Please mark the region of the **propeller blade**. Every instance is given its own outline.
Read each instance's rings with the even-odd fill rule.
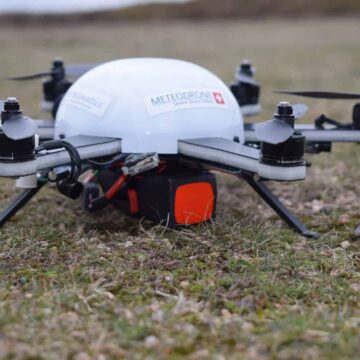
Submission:
[[[100,64],[100,63],[86,63],[82,64],[69,64],[65,65],[65,71],[66,75],[73,76],[80,76],[84,74],[97,66],[101,65]]]
[[[280,120],[272,119],[259,124],[255,124],[255,135],[259,141],[274,144],[278,144],[283,142],[290,138],[294,131],[294,129],[288,124]]]
[[[97,66],[101,64],[97,63],[86,63],[84,64],[71,64],[65,65],[65,74],[69,76],[72,76],[77,77],[82,75]],[[55,73],[56,69],[51,70],[53,71],[35,73],[33,74],[26,75],[12,76],[5,79],[9,80],[21,81],[32,80],[37,79],[53,75]]]
[[[41,73],[37,73],[28,75],[12,76],[5,79],[7,80],[24,81],[36,79],[41,78],[48,76],[50,76],[53,74],[50,72],[43,72]]]
[[[293,91],[281,90],[279,91],[274,91],[277,93],[290,95],[294,95],[313,98],[328,99],[341,99],[345,100],[360,99],[360,94],[358,93],[335,92],[319,91]]]
[[[24,115],[19,115],[8,120],[2,124],[2,129],[6,136],[14,140],[18,140],[27,138],[32,136],[36,133],[37,126],[36,122],[32,119],[28,117],[22,116]]]
[[[239,73],[238,75],[237,73],[236,80],[237,80],[243,83],[251,84],[252,85],[256,85],[258,84],[256,80],[255,81],[253,77],[243,74]]]
[[[297,119],[301,118],[307,113],[308,109],[309,109],[307,105],[303,104],[295,104],[291,106],[293,107],[293,113],[295,117],[295,119]]]

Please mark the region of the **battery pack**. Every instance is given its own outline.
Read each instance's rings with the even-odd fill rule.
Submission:
[[[154,173],[134,177],[123,191],[113,201],[114,205],[121,208],[130,214],[137,217],[144,217],[156,223],[160,223],[169,227],[197,224],[209,221],[214,218],[217,194],[216,177],[208,171],[186,169],[182,168],[181,170],[166,170],[160,174]],[[100,175],[100,182],[103,188],[104,183],[101,178],[109,180],[110,176]],[[105,188],[110,186],[108,183]]]

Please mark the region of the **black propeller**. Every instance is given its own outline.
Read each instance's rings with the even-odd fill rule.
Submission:
[[[302,104],[298,104],[292,105],[287,102],[280,102],[277,107],[277,111],[274,115],[272,119],[259,124],[255,124],[255,135],[259,141],[268,143],[273,144],[278,144],[286,141],[293,135],[294,131],[294,126],[295,120],[300,118],[304,116],[308,109],[306,105]]]
[[[3,102],[3,110],[1,114],[2,131],[7,137],[13,140],[18,140],[25,139],[31,137],[35,134],[37,127],[36,122],[32,119],[23,115],[20,109],[19,103],[16,98],[9,98]]]
[[[319,91],[296,91],[280,90],[278,91],[274,91],[277,93],[290,95],[294,95],[313,98],[328,99],[340,99],[347,100],[347,99],[351,100],[360,99],[360,94],[358,93],[335,92]]]
[[[62,60],[56,58],[53,62],[52,67],[50,71],[37,73],[26,75],[12,76],[7,78],[7,80],[23,81],[37,79],[45,77],[65,77],[66,75],[71,76],[77,77],[82,75],[100,64],[95,63],[77,64],[69,64],[65,65]]]

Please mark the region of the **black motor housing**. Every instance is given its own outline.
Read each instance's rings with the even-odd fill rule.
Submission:
[[[295,131],[293,135],[286,141],[278,144],[271,144],[265,142],[261,143],[260,162],[266,164],[280,166],[293,166],[297,164],[302,165],[304,161],[305,147],[305,137],[300,131]]]
[[[24,139],[14,140],[6,136],[4,132],[0,128],[0,161],[2,162],[19,161],[17,162],[32,160],[35,158],[35,135]],[[3,124],[7,121],[11,121],[12,116],[17,116],[22,114],[19,102],[14,98],[8,98],[4,103],[4,107],[1,112],[1,123]]]
[[[254,70],[251,64],[248,60],[244,60],[240,65],[237,71],[237,74],[240,75],[239,80],[230,84],[230,88],[239,105],[242,107],[250,105],[258,105],[260,97],[260,84],[256,82],[253,78],[254,74]],[[242,74],[253,81],[241,81],[241,76]]]

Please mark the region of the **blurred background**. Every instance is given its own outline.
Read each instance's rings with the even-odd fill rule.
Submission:
[[[287,228],[245,183],[231,177],[219,176],[219,202],[216,225],[168,232],[160,228],[151,228],[111,210],[91,216],[83,211],[79,204],[66,199],[50,186],[39,194],[0,234],[1,303],[0,308],[0,354],[7,359],[72,359],[79,360],[128,358],[132,351],[138,355],[129,358],[179,359],[194,352],[188,359],[236,359],[243,351],[245,359],[359,359],[359,241],[352,238],[353,230],[359,222],[360,168],[359,145],[335,145],[332,153],[305,157],[313,163],[305,181],[287,184],[271,184],[272,189],[311,228],[326,234],[319,241],[307,241],[290,232]],[[4,80],[9,76],[48,71],[54,58],[60,57],[67,63],[92,63],[132,57],[164,57],[188,60],[211,70],[228,84],[233,81],[235,69],[243,59],[249,59],[257,69],[255,77],[261,84],[263,113],[246,121],[263,121],[271,116],[278,101],[304,102],[311,108],[303,121],[310,122],[323,113],[339,121],[350,122],[354,102],[303,99],[275,94],[276,89],[345,91],[360,92],[360,0],[195,0],[191,1],[77,0],[0,0],[0,99],[10,96],[18,97],[26,114],[35,117],[50,117],[38,109],[42,95],[41,80],[17,82]],[[0,179],[0,209],[14,196],[14,181]],[[159,356],[146,356],[152,351]]]
[[[271,113],[274,105],[280,98],[271,91],[278,88],[360,91],[360,45],[358,39],[359,29],[360,2],[356,0],[320,0],[315,2],[311,0],[192,0],[155,1],[147,0],[72,0],[62,1],[40,0],[0,0],[0,76],[5,79],[8,75],[47,71],[53,58],[60,57],[67,62],[100,62],[119,58],[148,56],[177,58],[192,61],[210,69],[227,82],[232,81],[235,67],[245,58],[249,58],[257,69],[256,79],[262,84],[262,101],[265,112]],[[0,98],[15,94],[21,99],[24,109],[39,117],[38,102],[41,96],[41,87],[38,80],[19,83],[4,81],[0,82]],[[332,102],[320,101],[308,101],[314,116],[320,112],[333,112],[333,116],[348,118],[352,108]]]

